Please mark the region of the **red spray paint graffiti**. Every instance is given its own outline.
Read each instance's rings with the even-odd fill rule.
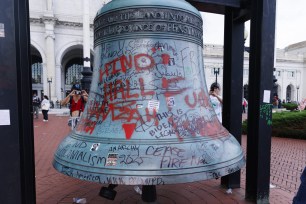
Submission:
[[[126,137],[127,140],[131,139],[131,137],[136,127],[136,123],[133,123],[129,124],[122,124],[122,128],[124,129]]]

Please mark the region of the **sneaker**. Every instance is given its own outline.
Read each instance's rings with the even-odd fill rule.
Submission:
[[[231,188],[227,188],[229,189],[225,192],[228,194],[232,194],[232,189]]]
[[[139,186],[134,186],[134,189],[136,192],[137,193],[141,195],[142,195],[142,191]]]
[[[43,119],[43,122],[47,121]]]

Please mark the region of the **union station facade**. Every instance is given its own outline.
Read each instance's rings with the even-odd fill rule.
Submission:
[[[109,0],[91,0],[89,5],[87,0],[67,0],[63,1],[57,0],[30,0],[30,19],[32,71],[32,86],[33,92],[37,93],[41,98],[45,95],[51,96],[52,101],[58,101],[65,97],[71,88],[72,84],[79,83],[83,76],[82,75],[83,66],[88,66],[92,69],[94,60],[93,35],[93,21],[97,12]],[[274,92],[281,100],[298,101],[306,97],[306,83],[302,80],[306,78],[306,41],[290,45],[283,49],[276,49],[275,69],[274,74],[277,80]],[[223,68],[223,46],[206,44],[204,47],[204,66],[206,82],[208,87],[217,80],[222,88]],[[243,87],[244,93],[244,97],[248,99],[248,65],[249,55],[245,51],[244,60]],[[83,28],[83,22],[88,26]],[[84,62],[84,58],[91,59]]]

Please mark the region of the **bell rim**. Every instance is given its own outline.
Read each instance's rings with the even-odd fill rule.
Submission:
[[[184,172],[183,169],[176,169],[176,171],[180,171],[181,173],[174,174],[168,175],[170,174],[164,175],[140,175],[126,174],[122,175],[122,172],[117,174],[112,174],[108,173],[102,174],[93,174],[92,172],[88,172],[83,170],[77,170],[77,173],[72,174],[70,173],[64,173],[60,171],[60,169],[67,168],[71,168],[71,167],[63,165],[55,159],[54,159],[52,164],[55,169],[68,176],[78,179],[96,183],[107,184],[132,185],[148,185],[147,183],[141,182],[152,179],[157,180],[159,179],[163,181],[162,183],[153,183],[150,185],[166,185],[182,183],[187,183],[199,181],[203,181],[213,179],[217,179],[221,177],[225,176],[240,170],[244,167],[246,163],[245,158],[243,154],[241,154],[238,159],[235,163],[222,168],[216,168],[205,171],[192,172],[188,173]],[[99,182],[95,181],[88,179],[81,179],[83,178],[96,178]],[[155,170],[145,170],[145,172],[150,172],[151,174]],[[115,181],[119,181],[124,180],[127,182],[114,182]],[[102,180],[100,176],[105,180],[102,182],[100,182]],[[109,180],[114,180],[110,183]],[[132,180],[134,182],[128,182]]]

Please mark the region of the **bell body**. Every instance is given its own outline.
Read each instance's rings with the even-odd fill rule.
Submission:
[[[243,153],[240,145],[236,140],[219,122],[210,101],[204,76],[202,46],[202,20],[198,11],[188,3],[183,0],[169,0],[165,1],[153,0],[143,2],[136,0],[114,0],[102,8],[98,13],[94,21],[95,41],[95,55],[93,79],[89,98],[78,125],[60,144],[55,154],[53,165],[60,172],[79,179],[96,182],[103,184],[146,185],[155,185],[190,182],[220,177],[238,170],[245,164]]]

